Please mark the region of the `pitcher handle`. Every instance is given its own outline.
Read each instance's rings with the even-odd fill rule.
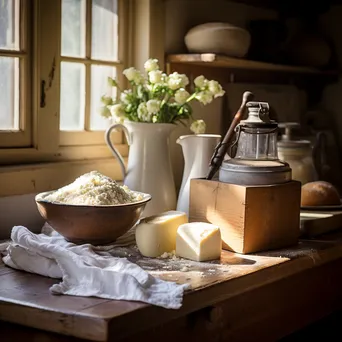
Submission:
[[[124,132],[128,145],[131,145],[132,141],[131,137],[128,130],[124,125],[120,124],[114,124],[109,127],[105,133],[105,140],[115,158],[117,159],[120,165],[122,174],[123,174],[123,179],[125,179],[127,172],[124,161],[123,157],[121,155],[114,146],[110,138],[111,134],[112,131],[119,128]]]

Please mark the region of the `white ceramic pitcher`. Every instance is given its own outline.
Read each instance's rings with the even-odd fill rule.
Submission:
[[[158,123],[139,123],[126,121],[124,124],[114,124],[109,127],[105,134],[105,141],[120,164],[124,180],[124,184],[133,190],[150,194],[153,198],[147,205],[144,211],[144,216],[154,215],[166,211],[176,209],[176,193],[169,148],[169,136],[176,126],[172,124]],[[123,158],[115,148],[110,139],[111,132],[117,129],[121,129],[125,133],[128,144],[130,145],[127,169],[126,169]]]
[[[181,187],[178,197],[177,210],[183,211],[189,215],[190,180],[193,178],[202,178],[206,176],[209,170],[209,164],[215,148],[221,139],[221,135],[207,134],[194,134],[190,135],[186,135],[180,136],[176,142],[182,146],[184,161],[184,168]]]

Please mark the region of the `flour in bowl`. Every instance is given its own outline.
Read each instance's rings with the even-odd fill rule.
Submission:
[[[76,205],[91,205],[95,206],[106,205],[114,205],[131,203],[142,200],[143,196],[139,193],[132,191],[126,186],[121,186],[115,181],[97,171],[92,171],[77,178],[74,182],[59,189],[45,197],[44,200],[51,202]]]

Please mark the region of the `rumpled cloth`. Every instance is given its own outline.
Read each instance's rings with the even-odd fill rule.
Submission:
[[[170,309],[177,309],[181,307],[184,291],[189,288],[188,284],[179,285],[173,282],[165,281],[154,277],[137,265],[124,258],[114,257],[104,251],[112,249],[115,245],[95,247],[89,244],[77,245],[66,241],[63,237],[46,225],[43,229],[41,234],[34,234],[23,226],[14,226],[11,233],[11,242],[7,248],[7,254],[3,258],[3,262],[10,267],[21,270],[53,278],[62,278],[61,282],[53,285],[50,289],[51,293],[79,296],[91,297],[91,296],[109,299],[139,301]],[[117,241],[117,246],[131,244],[133,232],[129,232]]]

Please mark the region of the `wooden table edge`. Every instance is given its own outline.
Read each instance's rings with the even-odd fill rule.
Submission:
[[[40,308],[25,306],[20,303],[8,302],[0,299],[0,306],[11,308],[11,315],[6,314],[6,310],[1,310],[0,319],[5,321],[51,332],[97,341],[107,341],[107,337],[114,336],[118,339],[145,329],[151,328],[201,309],[212,306],[218,303],[251,290],[294,275],[304,271],[336,260],[342,257],[342,244],[336,244],[328,248],[303,256],[227,281],[201,288],[185,295],[183,305],[179,310],[169,310],[146,304],[142,304],[137,307],[133,306],[131,311],[127,311],[123,314],[105,314],[101,316],[84,312],[91,307],[98,307],[111,301],[105,301],[99,304],[90,306],[70,314],[49,310],[50,317],[48,321],[39,319],[42,313],[48,311]],[[66,330],[64,322],[67,318],[68,315],[71,323]],[[135,325],[127,325],[128,321],[134,321]],[[34,319],[27,319],[34,316]]]
[[[319,252],[315,252],[310,256],[304,256],[294,259],[239,277],[232,279],[228,281],[215,284],[199,289],[187,294],[184,298],[182,307],[178,310],[166,310],[151,305],[147,305],[131,312],[113,318],[107,317],[109,324],[109,335],[118,338],[122,338],[142,330],[152,328],[191,313],[208,307],[212,307],[221,302],[255,289],[308,270],[342,258],[342,245],[337,245]],[[128,316],[130,321],[135,321],[134,328],[133,326],[127,334],[127,325]],[[162,314],[160,310],[163,310]]]

